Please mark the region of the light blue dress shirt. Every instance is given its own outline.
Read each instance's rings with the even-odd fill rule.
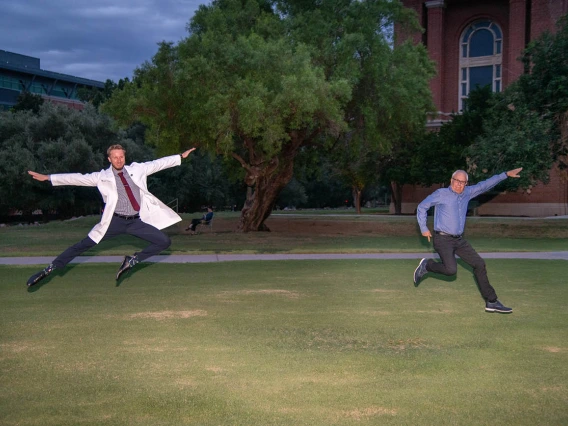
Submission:
[[[427,223],[427,212],[431,206],[435,206],[434,221],[434,230],[453,235],[461,235],[464,230],[468,204],[470,200],[494,187],[499,183],[507,178],[507,174],[503,172],[475,185],[465,187],[464,191],[460,195],[453,191],[451,187],[441,188],[432,193],[419,204],[417,208],[417,218],[421,232],[424,233],[428,231]]]

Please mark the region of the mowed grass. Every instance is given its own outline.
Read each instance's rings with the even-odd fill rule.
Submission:
[[[199,215],[183,214],[183,221],[165,230],[172,240],[172,246],[163,254],[253,253],[350,253],[373,252],[433,252],[432,246],[420,233],[414,216],[363,215],[359,216],[319,215],[308,216],[276,215],[270,217],[267,222],[272,232],[235,233],[239,218],[238,213],[220,213],[216,214],[213,225],[213,233],[203,229],[199,235],[191,236],[185,230],[191,218]],[[568,251],[568,219],[468,218],[465,235],[478,251]],[[81,240],[98,221],[99,217],[89,217],[65,222],[52,222],[44,225],[0,228],[0,256],[56,256],[69,246]],[[101,243],[85,255],[124,255],[140,249],[145,244],[132,237],[121,237]],[[429,221],[432,230],[431,217]]]
[[[142,264],[116,287],[114,280],[117,264],[76,264],[49,277],[44,285],[28,293],[24,282],[38,267],[0,266],[0,425],[488,425],[498,423],[520,425],[563,425],[568,423],[568,298],[565,261],[487,260],[490,277],[502,301],[516,310],[512,315],[487,314],[470,271],[460,266],[456,279],[427,278],[415,289],[411,277],[417,261],[346,260],[338,261],[262,261],[203,264]]]

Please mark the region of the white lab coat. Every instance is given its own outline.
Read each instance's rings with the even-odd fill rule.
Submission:
[[[124,167],[133,181],[140,189],[140,220],[161,230],[182,220],[177,214],[149,192],[147,186],[147,176],[167,168],[181,165],[181,155],[173,155],[156,160],[143,163],[133,163]],[[118,196],[115,177],[111,168],[88,174],[73,173],[63,174],[55,174],[49,175],[53,186],[69,185],[80,186],[96,186],[100,192],[106,205],[100,222],[92,228],[88,235],[97,244],[101,241],[107,231],[117,204]]]

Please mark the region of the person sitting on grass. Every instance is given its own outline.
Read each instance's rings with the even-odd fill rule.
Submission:
[[[200,218],[196,218],[192,219],[191,223],[188,228],[184,229],[187,231],[191,231],[194,235],[196,232],[197,226],[201,224],[208,224],[212,219],[214,214],[212,209],[211,207],[207,207],[207,213],[205,214]]]

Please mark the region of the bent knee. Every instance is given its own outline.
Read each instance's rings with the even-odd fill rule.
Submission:
[[[450,276],[458,274],[457,273],[457,266],[451,266],[444,268],[444,270],[440,272],[442,272],[442,274]]]
[[[484,260],[479,260],[481,261],[477,262],[471,266],[476,270],[485,270],[486,268],[486,264]]]
[[[164,250],[170,247],[170,246],[172,242],[170,238],[166,235],[164,233],[164,235],[160,242],[159,243],[161,249]]]

